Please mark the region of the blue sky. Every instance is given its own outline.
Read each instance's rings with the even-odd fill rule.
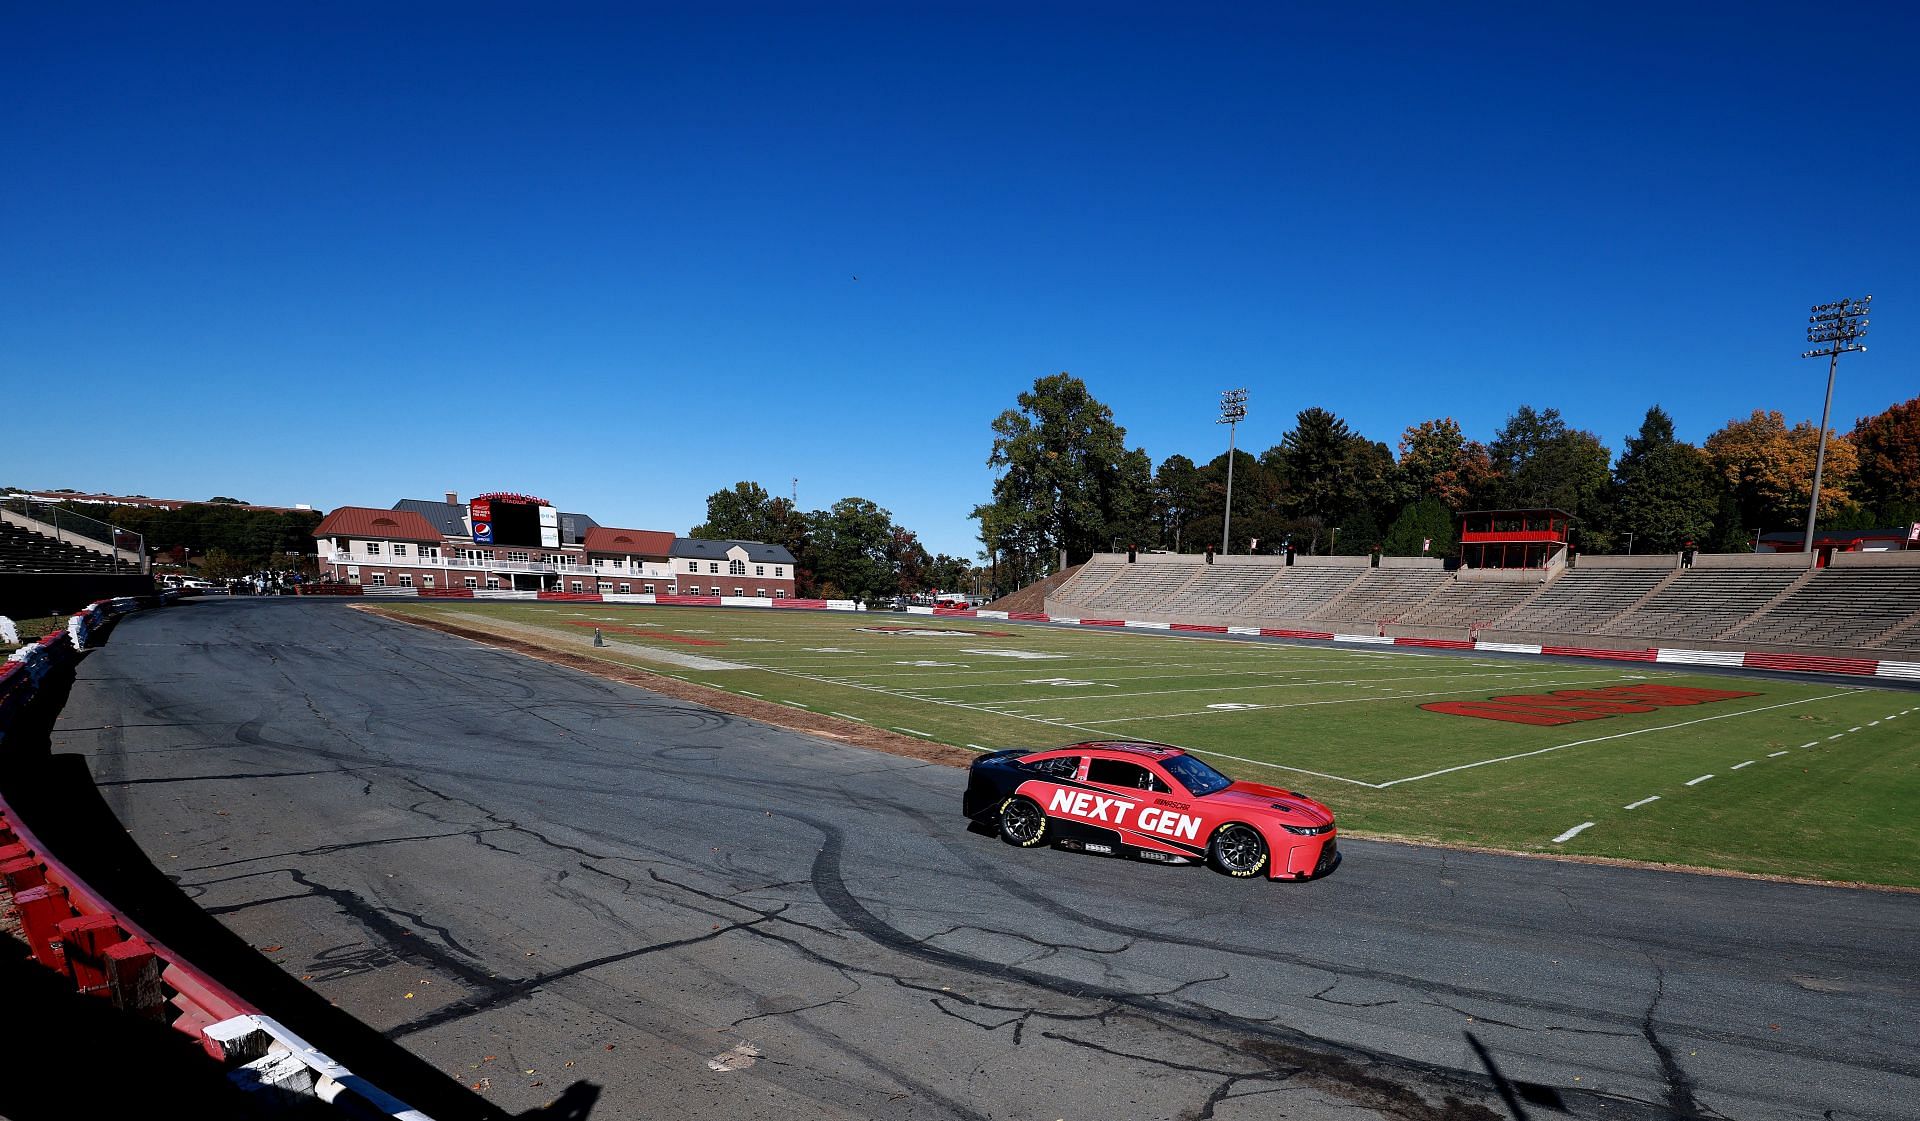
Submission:
[[[1217,392],[1251,390],[1240,446],[1264,450],[1315,404],[1390,445],[1409,424],[1448,414],[1485,440],[1520,403],[1556,408],[1617,450],[1655,402],[1692,441],[1758,407],[1818,420],[1826,364],[1799,360],[1807,304],[1874,292],[1871,352],[1844,361],[1833,408],[1837,427],[1920,393],[1915,221],[1918,8],[1861,4],[1823,16],[1802,5],[611,4],[352,3],[317,5],[8,5],[0,123],[0,385],[0,483],[333,506],[503,489],[536,493],[610,523],[683,531],[703,517],[705,495],[747,477],[817,508],[849,494],[875,499],[937,551],[976,550],[968,509],[989,495],[990,420],[1040,375],[1080,375],[1154,458],[1218,455]]]

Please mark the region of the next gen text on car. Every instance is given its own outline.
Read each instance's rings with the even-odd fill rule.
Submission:
[[[1274,786],[1232,780],[1181,748],[1152,743],[1109,741],[1038,751],[1011,749],[985,754],[973,762],[963,803],[964,813],[977,824],[997,830],[1009,843],[1028,848],[1050,843],[1063,848],[1162,863],[1184,864],[1202,861],[1230,876],[1304,880],[1330,873],[1339,862],[1333,811],[1311,797]]]

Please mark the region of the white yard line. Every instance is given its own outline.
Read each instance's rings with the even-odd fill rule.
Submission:
[[[1458,679],[1485,680],[1492,678],[1517,677],[1524,678],[1547,674],[1566,672],[1565,667],[1552,666],[1506,674],[1436,673],[1379,678],[1355,679],[1348,675],[1338,679],[1325,679],[1265,684],[1235,684],[1179,689],[1143,691],[1130,693],[1106,693],[1097,695],[1020,698],[988,703],[1025,704],[1059,703],[1092,700],[1105,702],[1117,699],[1213,692],[1299,688],[1323,685],[1370,687],[1397,681],[1438,681]]]
[[[1596,823],[1589,821],[1576,826],[1554,838],[1553,843],[1560,844],[1570,840],[1586,829],[1590,828]]]
[[[1691,787],[1709,780],[1716,776],[1710,773],[1688,781],[1683,785]]]
[[[1755,760],[1748,760],[1733,766],[1730,770],[1738,770],[1754,764]]]
[[[1801,750],[1816,747],[1819,741],[1813,741],[1800,745]]]
[[[1182,749],[1192,754],[1202,755],[1326,779],[1374,789],[1383,789],[1381,785],[1352,778],[1233,755],[1221,752],[1198,748],[1186,747]]]
[[[743,695],[759,698],[763,695],[749,690],[740,689],[738,692]]]
[[[1389,781],[1378,785],[1382,788],[1409,782],[1418,781],[1466,770],[1554,752],[1569,748],[1733,718],[1819,701],[1853,695],[1856,691],[1849,691],[1824,695],[1685,721],[1574,741],[1526,752],[1483,760]]]
[[[862,723],[869,723],[863,718],[849,714],[837,712],[830,712],[829,715]]]
[[[1773,752],[1768,754],[1769,759],[1783,756],[1789,753],[1787,750]]]
[[[893,725],[892,730],[893,730],[920,737],[930,739],[934,738],[932,734],[917,730]]]
[[[1662,796],[1654,795],[1624,806],[1624,810],[1633,810],[1659,800]]]
[[[1313,701],[1264,704],[1255,709],[1219,710],[1213,709],[1087,721],[1082,723],[1093,726],[1194,716],[1218,716],[1255,711],[1273,711],[1304,707],[1465,695],[1486,692],[1482,687],[1457,690],[1425,692],[1399,692],[1380,695],[1331,698]],[[1566,681],[1535,683],[1540,687],[1551,687],[1563,685],[1599,685],[1607,682],[1582,679],[1577,681]],[[1110,695],[1096,697],[1074,698],[1108,700]],[[1328,682],[1322,684],[1353,684],[1348,682]],[[1618,681],[1640,680],[1623,678]]]

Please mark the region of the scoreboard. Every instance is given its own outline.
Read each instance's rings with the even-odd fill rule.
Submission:
[[[539,548],[556,548],[560,546],[558,512],[555,508],[538,499],[520,495],[494,494],[475,498],[469,505],[469,515],[475,544]]]

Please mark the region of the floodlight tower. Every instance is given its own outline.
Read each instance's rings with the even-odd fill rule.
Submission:
[[[1815,471],[1803,550],[1811,554],[1828,436],[1828,422],[1838,357],[1843,353],[1866,352],[1866,346],[1858,342],[1867,332],[1872,294],[1860,299],[1844,299],[1831,303],[1812,306],[1808,322],[1807,338],[1816,348],[1803,353],[1802,358],[1829,356],[1830,362]]]
[[[1229,425],[1230,431],[1225,515],[1223,519],[1223,531],[1221,555],[1229,553],[1229,540],[1235,440],[1238,422],[1245,418],[1248,392],[1244,387],[1222,392],[1221,397],[1220,416],[1217,422]]]

